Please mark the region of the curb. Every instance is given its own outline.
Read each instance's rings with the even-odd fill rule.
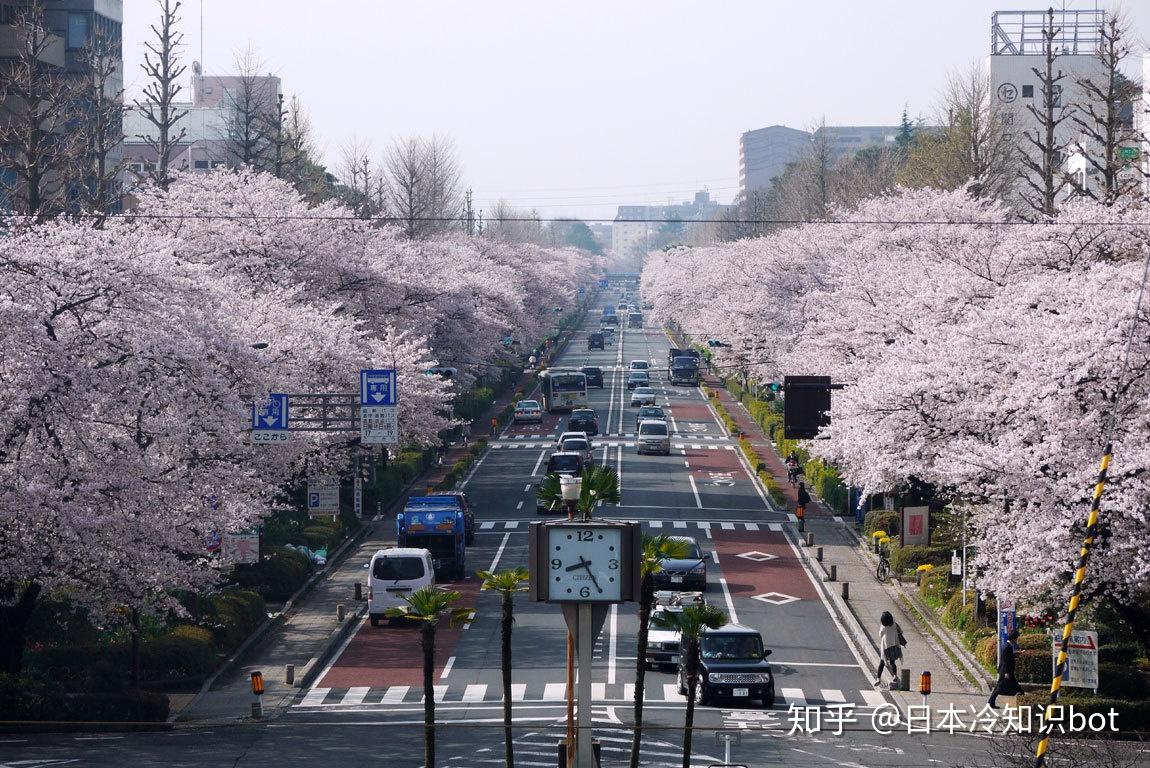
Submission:
[[[127,722],[43,721],[9,721],[0,723],[0,734],[10,735],[15,734],[76,733],[154,732],[162,732],[174,730],[173,724],[169,721],[145,722]]]
[[[367,606],[365,602],[357,608],[351,615],[345,617],[344,621],[329,635],[319,653],[311,658],[303,667],[303,674],[297,679],[294,687],[302,689],[309,687],[333,656],[340,645],[359,625],[367,610]]]

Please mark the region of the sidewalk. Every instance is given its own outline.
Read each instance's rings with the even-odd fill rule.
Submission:
[[[404,494],[375,520],[364,520],[366,530],[357,541],[350,544],[347,555],[333,564],[328,572],[272,625],[266,636],[246,651],[237,665],[225,673],[200,695],[172,698],[173,721],[189,723],[231,721],[250,718],[254,696],[251,692],[250,674],[254,671],[262,671],[265,687],[262,701],[265,719],[273,717],[290,703],[303,685],[312,683],[360,621],[367,602],[354,600],[355,583],[366,581],[366,566],[374,552],[395,544],[394,510],[408,495]],[[490,420],[514,402],[517,389],[530,393],[538,380],[534,372],[524,372],[489,408],[470,425],[468,446],[458,442],[447,447],[441,464],[434,465],[412,483],[411,494],[421,494],[425,488],[437,486],[446,477],[454,463],[467,455],[477,439],[490,436]],[[295,664],[294,684],[286,683],[285,670],[288,664]],[[345,606],[345,618],[341,623],[336,616],[339,603]],[[574,332],[568,332],[568,338],[560,342],[556,354],[561,351]]]
[[[949,705],[969,710],[970,705],[980,709],[987,699],[987,689],[980,677],[973,683],[932,634],[942,638],[949,637],[947,631],[933,622],[928,629],[903,591],[915,588],[877,582],[874,566],[863,549],[852,518],[843,521],[816,499],[807,507],[805,530],[814,537],[814,549],[805,545],[805,535],[798,533],[798,525],[791,525],[801,553],[814,573],[822,575],[825,601],[863,655],[872,679],[879,658],[878,643],[879,617],[883,611],[891,611],[908,641],[900,667],[911,671],[910,690],[890,692],[903,710],[910,705],[922,705],[922,697],[919,693],[919,675],[926,670],[931,673],[932,692],[929,703],[935,712]],[[784,462],[758,424],[716,377],[708,375],[703,382],[718,394],[718,400],[731,415],[738,427],[762,457],[786,497],[786,511],[793,514],[796,507],[797,486],[790,486]],[[828,575],[832,564],[837,572],[835,582],[830,582]],[[849,584],[849,599],[842,599],[842,586]],[[822,547],[822,561],[817,560],[817,550]]]

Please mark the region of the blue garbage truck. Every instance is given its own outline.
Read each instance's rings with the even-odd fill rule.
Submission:
[[[397,514],[397,547],[423,548],[430,552],[437,578],[443,580],[462,579],[466,573],[467,517],[458,496],[436,496],[409,497],[402,512]]]

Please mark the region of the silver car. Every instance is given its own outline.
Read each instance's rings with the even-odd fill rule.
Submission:
[[[638,454],[655,453],[666,455],[670,455],[670,438],[667,422],[660,420],[648,419],[639,422],[637,436],[637,450]]]
[[[655,405],[656,393],[653,388],[645,386],[641,386],[635,388],[632,392],[630,400],[631,407],[640,407],[646,405]]]

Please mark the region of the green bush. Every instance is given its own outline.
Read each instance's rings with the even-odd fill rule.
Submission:
[[[1041,650],[1047,653],[1048,657],[1052,654],[1050,637],[1043,632],[1027,632],[1020,635],[1016,643],[1016,647],[1020,650]]]
[[[898,533],[899,527],[900,513],[896,510],[875,509],[868,512],[864,519],[864,531],[869,540],[870,535],[876,531],[884,531],[893,538]]]
[[[1135,664],[1142,654],[1141,649],[1136,643],[1121,643],[1110,645],[1101,645],[1099,649],[1099,662],[1131,665]]]
[[[67,719],[67,712],[64,686],[45,675],[29,673],[19,676],[0,674],[0,721],[49,720],[58,720]]]
[[[1018,650],[1016,654],[1016,677],[1019,682],[1039,684],[1049,684],[1052,678],[1052,659],[1050,650]]]
[[[84,722],[161,722],[167,720],[169,713],[169,701],[167,695],[139,690],[130,691],[71,694],[67,697],[67,709],[68,719]]]
[[[763,470],[757,474],[763,483],[772,499],[777,504],[785,508],[786,502],[786,497],[783,489],[770,471]]]
[[[1150,684],[1145,676],[1138,668],[1109,662],[1105,663],[1099,662],[1099,694],[1106,697],[1130,700],[1141,700],[1150,698]]]
[[[919,593],[926,603],[936,610],[943,609],[950,599],[953,591],[949,584],[949,576],[947,572],[939,568],[922,574],[919,578]],[[901,572],[896,570],[896,574]]]
[[[141,646],[141,663],[143,675],[147,680],[160,680],[202,676],[211,672],[216,665],[219,656],[215,638],[212,632],[205,628],[186,624],[177,626],[157,637],[144,640]]]
[[[219,647],[226,652],[233,650],[241,644],[267,620],[267,610],[265,601],[257,592],[250,590],[231,590],[212,594],[208,598],[208,618],[211,623],[211,630]]]
[[[892,570],[896,573],[902,573],[915,570],[919,565],[928,564],[934,565],[944,578],[948,577],[951,557],[950,548],[913,545],[901,547],[893,547],[890,556]]]
[[[257,563],[237,566],[231,576],[232,582],[242,587],[254,588],[265,600],[282,601],[287,599],[306,582],[311,573],[312,567],[307,557],[293,550],[280,548],[273,550]]]
[[[994,668],[997,662],[998,638],[996,634],[983,638],[977,642],[975,651],[975,655],[978,661],[985,667],[989,669]]]
[[[344,538],[343,528],[338,521],[327,522],[316,520],[305,528],[288,543],[301,544],[313,550],[321,549],[334,550]]]
[[[1073,706],[1076,713],[1082,713],[1088,717],[1096,712],[1108,716],[1111,709],[1117,712],[1116,724],[1119,731],[1126,733],[1150,730],[1150,700],[1132,701],[1093,695],[1079,689],[1064,689],[1059,702],[1066,706]],[[1046,699],[1044,694],[1039,706],[1045,705]]]
[[[947,626],[958,631],[963,632],[976,626],[975,615],[975,596],[972,590],[967,590],[967,604],[963,606],[963,590],[957,589],[949,598],[941,614],[941,620]]]

